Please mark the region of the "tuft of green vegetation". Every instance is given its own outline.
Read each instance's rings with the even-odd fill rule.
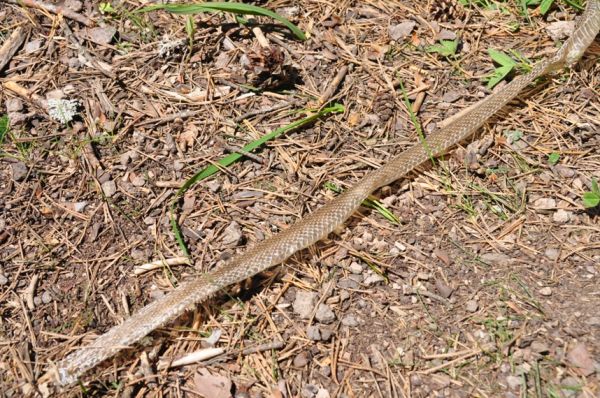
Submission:
[[[254,5],[239,3],[217,2],[202,2],[204,3],[184,4],[158,4],[149,6],[141,9],[136,12],[148,12],[158,10],[163,10],[175,14],[185,14],[183,15],[211,12],[226,12],[238,15],[253,15],[269,17],[281,23],[285,26],[300,40],[306,40],[306,36],[302,30],[285,18],[274,12],[268,9]]]
[[[248,144],[242,148],[241,153],[232,153],[217,161],[216,164],[222,167],[227,167],[244,156],[243,153],[251,152],[265,144],[267,142],[285,133],[313,122],[314,121],[329,114],[339,113],[344,112],[344,107],[340,104],[336,104],[325,108],[312,115],[277,129]],[[181,197],[189,188],[198,182],[211,176],[219,171],[221,168],[215,165],[211,165],[198,172],[184,183],[177,193],[177,197]]]
[[[557,164],[560,158],[560,154],[557,152],[552,152],[552,153],[548,155],[548,163],[553,166]]]
[[[176,201],[180,199],[193,185],[217,173],[220,169],[225,168],[243,157],[245,153],[251,152],[265,144],[267,142],[283,134],[311,123],[321,118],[330,114],[341,113],[345,111],[344,105],[336,103],[326,107],[311,115],[279,128],[253,141],[246,145],[238,152],[232,153],[203,169],[199,171],[186,181],[177,192],[175,198],[171,205],[170,214],[171,227],[177,241],[183,253],[187,256],[189,255],[182,233],[175,216]]]
[[[453,40],[441,40],[440,43],[436,44],[426,47],[425,51],[432,53],[437,53],[442,56],[449,57],[455,55],[457,51],[459,42],[457,38]]]
[[[192,16],[190,15],[186,18],[186,23],[185,27],[188,38],[188,43],[190,50],[193,48],[194,40],[194,35],[196,30],[195,27],[195,22]]]
[[[129,20],[139,31],[141,37],[145,40],[151,39],[155,33],[154,27],[148,19],[144,20],[134,12],[130,12],[126,7],[119,3],[115,6],[110,2],[101,2],[98,6],[100,13],[106,18],[120,21],[125,20]],[[122,42],[124,43],[117,43],[117,46],[120,52],[127,50],[131,43]]]
[[[4,142],[4,140],[9,130],[9,120],[8,115],[4,115],[0,116],[0,147]]]
[[[582,201],[585,208],[590,209],[594,208],[600,205],[600,191],[597,180],[593,178],[591,183],[592,187],[591,186],[591,191],[584,193],[582,197]]]
[[[489,48],[488,53],[493,61],[499,65],[490,76],[487,77],[487,88],[491,89],[510,74],[513,70],[517,69],[528,72],[532,69],[528,60],[514,51],[510,53],[519,60],[515,61],[512,57],[501,51]]]

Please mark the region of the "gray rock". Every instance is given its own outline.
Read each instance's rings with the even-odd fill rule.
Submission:
[[[86,201],[81,201],[79,202],[75,202],[73,205],[74,210],[77,212],[82,212],[87,206],[88,202]]]
[[[7,284],[8,283],[8,279],[4,274],[0,274],[0,286],[3,286]]]
[[[319,389],[317,386],[311,384],[307,384],[302,387],[302,388],[300,393],[302,398],[315,398],[316,395]]]
[[[350,294],[349,292],[345,290],[341,290],[339,294],[340,300],[342,302],[350,298]]]
[[[473,313],[477,311],[479,307],[478,306],[478,302],[474,300],[469,300],[465,303],[465,307],[468,312]]]
[[[22,110],[23,110],[23,103],[21,99],[17,98],[10,98],[6,100],[6,111],[9,113],[14,112],[18,112]]]
[[[315,306],[317,299],[317,294],[313,292],[305,291],[297,291],[295,299],[293,303],[293,309],[294,313],[298,314],[302,319],[309,319]]]
[[[211,193],[217,193],[221,188],[221,183],[217,180],[211,180],[213,181],[209,181],[206,185]]]
[[[521,378],[516,376],[510,375],[506,377],[506,381],[508,385],[509,389],[517,389],[520,385],[521,387],[522,382]]]
[[[145,181],[144,177],[140,175],[136,175],[136,176],[132,178],[131,182],[133,186],[137,187],[141,187],[145,185]]]
[[[558,209],[553,215],[553,221],[557,223],[562,223],[560,224],[567,223],[570,219],[570,217],[571,213],[566,211],[563,209]]]
[[[388,32],[390,39],[396,41],[400,41],[409,36],[412,31],[416,25],[416,22],[408,20],[409,21],[404,21],[400,23],[389,27]]]
[[[441,29],[441,30],[438,35],[438,38],[441,40],[455,40],[457,37],[456,33],[452,31],[445,29]]]
[[[82,10],[83,6],[82,2],[78,0],[65,0],[63,4],[70,9],[76,12],[78,12]]]
[[[47,304],[51,303],[53,299],[51,294],[47,291],[44,291],[42,294],[41,299],[42,303]]]
[[[363,281],[363,283],[367,286],[369,286],[377,284],[386,281],[384,277],[376,273],[367,276]]]
[[[318,307],[316,312],[315,317],[320,323],[325,324],[329,324],[333,322],[336,318],[335,314],[332,310],[329,305],[321,303]]]
[[[306,333],[308,338],[313,341],[320,341],[322,338],[321,333],[319,327],[315,325],[312,325],[307,328],[307,332]]]
[[[341,319],[341,323],[346,326],[351,327],[355,327],[359,325],[359,321],[357,319],[354,315],[346,315]]]
[[[40,49],[42,45],[42,40],[40,39],[36,39],[38,40],[33,40],[25,44],[24,49],[25,53],[28,54],[34,53]]]
[[[595,364],[585,344],[583,343],[579,343],[572,349],[571,349],[567,355],[567,359],[569,363],[573,366],[578,373],[584,376],[588,376],[592,375],[595,371]]]
[[[117,189],[116,184],[113,180],[109,180],[102,183],[101,187],[103,192],[105,196],[109,198],[113,196],[116,193]]]
[[[326,342],[330,340],[333,333],[332,330],[326,328],[322,328],[321,330],[320,328],[321,336],[321,340]]]
[[[560,176],[561,176],[565,178],[570,178],[574,177],[576,173],[575,170],[569,167],[560,164],[555,166],[556,173],[557,171]]]
[[[27,176],[28,172],[28,167],[23,163],[21,162],[11,163],[12,176],[15,181],[20,181],[24,179]]]
[[[552,198],[540,198],[536,200],[535,200],[533,204],[533,207],[539,210],[550,210],[556,208],[556,200]]]
[[[552,289],[549,287],[544,287],[540,289],[539,292],[542,296],[551,296],[552,294]]]
[[[448,103],[452,103],[456,101],[463,96],[457,91],[455,90],[451,90],[447,92],[442,96],[442,101]]]
[[[88,34],[89,39],[97,44],[104,45],[109,44],[112,40],[116,33],[116,28],[109,26],[103,27],[97,27],[89,29]]]
[[[359,284],[355,281],[351,279],[347,278],[343,278],[339,280],[337,284],[339,288],[344,289],[350,289],[354,290],[359,288]]]
[[[303,351],[294,357],[293,362],[293,366],[297,368],[301,368],[307,365],[309,361],[309,356],[308,352],[304,351]]]
[[[360,264],[356,262],[352,262],[352,263],[349,268],[350,271],[355,274],[360,274],[363,272],[363,268]]]
[[[559,257],[559,250],[555,248],[547,248],[544,253],[545,256],[549,259],[554,261],[558,259]]]
[[[230,247],[234,247],[238,245],[241,241],[242,237],[242,231],[240,225],[236,221],[232,221],[225,229],[223,233],[222,243],[226,246]]]
[[[454,289],[450,286],[446,284],[443,280],[439,279],[436,279],[435,284],[435,286],[440,295],[445,298],[449,298],[451,296]]]

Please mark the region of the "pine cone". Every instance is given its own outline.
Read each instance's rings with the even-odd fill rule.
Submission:
[[[430,7],[430,13],[433,19],[437,21],[444,22],[457,19],[461,19],[464,15],[464,9],[460,3],[456,0],[434,0]]]

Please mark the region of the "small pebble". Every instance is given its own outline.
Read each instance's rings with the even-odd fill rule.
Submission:
[[[77,212],[82,212],[86,207],[88,203],[89,202],[83,201],[81,202],[75,202],[73,206],[74,206],[74,210]]]
[[[318,307],[316,312],[315,317],[320,323],[325,324],[329,324],[333,322],[336,318],[335,314],[332,310],[329,305],[321,303]]]
[[[552,294],[552,289],[549,287],[544,287],[539,290],[539,293],[544,296],[551,296]]]
[[[535,200],[533,204],[533,207],[539,210],[548,210],[556,208],[556,200],[552,198],[540,198],[536,200]]]
[[[347,315],[342,318],[341,323],[346,326],[351,327],[355,327],[359,325],[359,323],[355,316],[351,315]]]
[[[482,261],[483,261],[488,264],[493,265],[504,265],[510,261],[510,258],[506,255],[502,253],[485,253],[480,256]]]
[[[307,365],[309,361],[309,357],[307,352],[303,351],[294,357],[293,362],[293,366],[297,368],[301,368]]]
[[[363,282],[366,286],[369,286],[374,285],[378,283],[386,281],[385,280],[385,278],[379,274],[373,273],[365,278]]]
[[[558,259],[559,257],[559,250],[555,248],[547,248],[544,253],[544,254],[548,259],[553,260],[553,261]]]
[[[11,163],[12,175],[13,179],[16,181],[20,181],[24,179],[27,176],[28,172],[28,167],[23,163],[21,162]]]
[[[323,328],[324,329],[320,329],[321,335],[321,340],[326,342],[330,340],[333,333],[332,330]]]
[[[8,283],[8,279],[4,274],[0,274],[0,286],[3,286],[7,284]]]
[[[349,269],[352,273],[357,274],[361,274],[363,271],[363,267],[359,264],[360,263],[354,262],[350,265]]]
[[[88,30],[88,38],[97,44],[106,45],[110,43],[115,35],[117,31],[115,27],[109,26],[104,27],[95,27]]]
[[[570,219],[570,213],[566,211],[563,209],[558,209],[553,215],[553,221],[557,223],[562,223],[560,224],[567,223]]]
[[[465,307],[468,312],[473,313],[477,311],[478,309],[478,305],[477,301],[473,300],[469,300],[465,303]]]
[[[145,185],[145,180],[143,176],[137,175],[131,181],[132,185],[137,187],[141,187]]]
[[[306,333],[308,338],[313,341],[320,341],[322,338],[321,333],[318,326],[312,325],[307,328],[307,333]]]
[[[408,20],[395,25],[389,27],[388,32],[390,39],[395,41],[399,41],[409,36],[412,31],[416,25],[416,22]]]
[[[451,296],[454,289],[450,286],[446,284],[443,280],[439,279],[435,281],[435,286],[440,295],[445,298],[449,298]]]
[[[113,196],[116,193],[117,189],[116,184],[113,180],[109,180],[102,183],[101,187],[103,192],[105,196],[109,198]]]
[[[41,297],[41,299],[42,303],[47,304],[48,304],[53,301],[52,296],[48,291],[44,291]]]
[[[293,309],[294,313],[298,314],[302,319],[309,319],[311,315],[317,300],[317,294],[313,292],[306,291],[300,290],[296,294],[293,304]]]
[[[223,245],[230,247],[234,247],[240,244],[242,237],[242,231],[240,225],[236,221],[232,221],[229,226],[224,229],[222,241]]]
[[[10,98],[5,101],[6,106],[6,111],[9,113],[14,112],[18,112],[23,110],[23,103],[21,99],[17,98]]]
[[[522,385],[522,381],[520,377],[510,375],[506,377],[506,381],[508,385],[509,389],[516,389]]]
[[[29,42],[24,46],[24,50],[26,54],[30,54],[35,52],[39,50],[41,48],[42,44],[42,40],[34,40]]]

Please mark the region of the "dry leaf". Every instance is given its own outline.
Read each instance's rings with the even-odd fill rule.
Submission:
[[[200,369],[198,375],[197,373],[194,377],[195,392],[206,398],[230,398],[231,396],[232,382],[227,378],[220,375],[213,375],[205,369]]]

